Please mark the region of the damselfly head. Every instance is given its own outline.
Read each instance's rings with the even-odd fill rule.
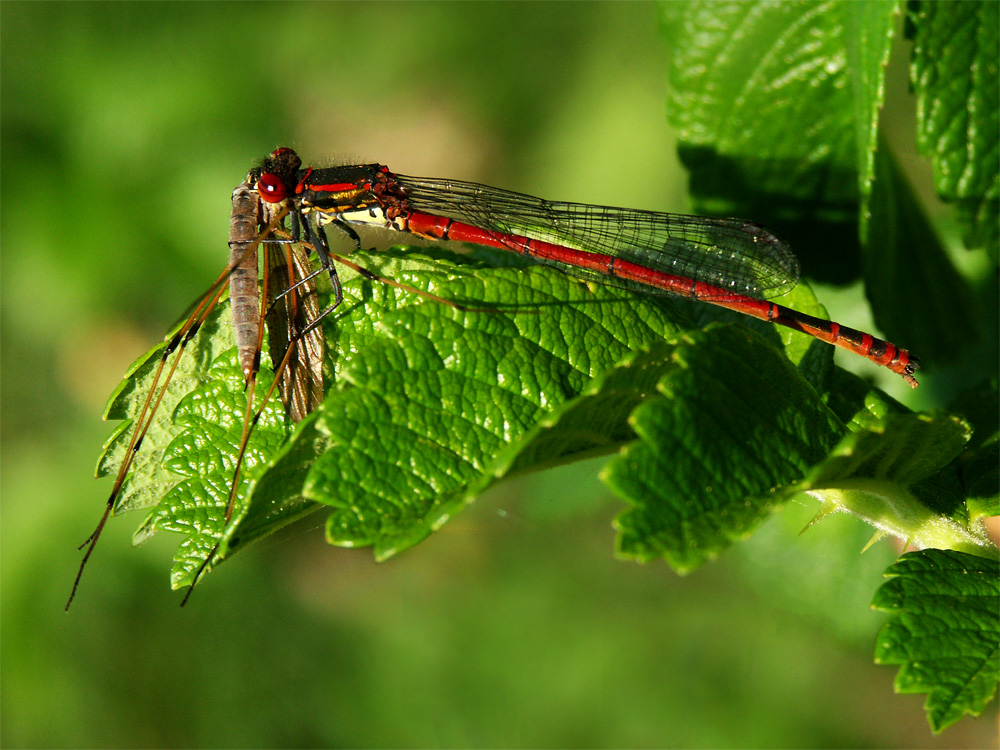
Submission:
[[[294,150],[287,148],[279,148],[263,161],[260,166],[252,169],[248,175],[247,181],[252,188],[257,190],[262,200],[268,203],[275,204],[280,203],[293,192],[297,183],[296,173],[301,165],[301,160]]]

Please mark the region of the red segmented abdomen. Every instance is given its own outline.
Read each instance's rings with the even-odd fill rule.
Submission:
[[[912,388],[918,385],[912,374],[918,368],[918,360],[907,351],[876,337],[836,323],[804,314],[778,304],[740,294],[706,283],[660,271],[605,254],[588,252],[522,236],[487,231],[449,218],[414,212],[406,216],[404,230],[432,239],[462,241],[520,253],[538,260],[591,271],[712,304],[811,335],[825,342],[854,352],[902,376]]]

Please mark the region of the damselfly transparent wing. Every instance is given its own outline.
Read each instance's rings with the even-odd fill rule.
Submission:
[[[759,225],[744,220],[693,216],[547,200],[497,188],[467,182],[395,175],[394,179],[405,188],[407,205],[413,210],[448,217],[488,231],[517,252],[523,251],[515,244],[520,240],[539,240],[593,253],[607,254],[661,272],[680,276],[759,299],[769,299],[786,293],[799,281],[799,263],[787,244]],[[556,263],[569,274],[631,289],[635,285],[581,268],[569,267]],[[640,287],[646,293],[666,293],[653,287]]]

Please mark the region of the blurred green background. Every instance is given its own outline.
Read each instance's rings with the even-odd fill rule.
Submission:
[[[893,552],[884,544],[858,556],[869,531],[849,519],[833,519],[798,537],[811,510],[792,506],[746,545],[684,580],[660,564],[643,566],[614,560],[611,519],[622,507],[595,479],[599,461],[505,482],[420,546],[381,566],[368,552],[331,549],[323,543],[321,514],[238,557],[206,580],[184,611],[166,583],[174,539],[162,536],[134,550],[129,541],[139,517],[111,521],[68,615],[62,609],[80,558],[76,548],[96,523],[111,483],[90,478],[109,426],[99,421],[103,404],[131,361],[151,346],[224,267],[231,191],[255,160],[279,145],[295,146],[308,162],[379,161],[403,173],[469,179],[554,198],[683,212],[685,183],[664,117],[663,52],[652,4],[342,4],[20,3],[0,3],[2,318],[2,479],[0,739],[4,747],[313,746],[766,747],[982,746],[995,743],[995,715],[931,737],[917,696],[892,695],[893,668],[872,666],[870,653],[882,617],[866,607]]]

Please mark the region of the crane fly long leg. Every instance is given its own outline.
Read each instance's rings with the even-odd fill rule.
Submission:
[[[167,343],[161,356],[147,394],[137,417],[112,489],[101,517],[94,530],[78,549],[87,548],[82,559],[65,607],[68,612],[77,591],[83,572],[96,546],[107,520],[112,513],[122,487],[147,432],[166,393],[170,382],[187,345],[195,335],[204,321],[216,306],[228,283],[228,271],[218,278],[191,315]],[[164,370],[173,353],[173,360],[164,378]]]
[[[180,327],[167,341],[138,414],[134,419],[134,425],[105,508],[96,527],[78,549],[86,548],[65,607],[68,611],[78,589],[83,573],[100,537],[107,520],[114,511],[119,495],[144,439],[167,392],[168,387],[188,345],[198,332],[205,321],[218,304],[237,268],[241,266],[246,256],[256,257],[256,249],[261,239],[278,227],[287,211],[276,212],[265,232],[255,233],[250,242],[233,255],[230,263],[194,306],[193,310]]]

